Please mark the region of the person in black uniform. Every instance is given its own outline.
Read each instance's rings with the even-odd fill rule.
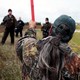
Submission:
[[[5,42],[9,34],[10,34],[11,40],[11,44],[14,44],[14,30],[16,22],[16,18],[15,18],[13,14],[12,16],[12,10],[10,8],[8,11],[8,15],[4,17],[3,22],[3,23],[6,27],[5,28],[4,34],[1,42],[3,44],[5,44]]]
[[[23,28],[24,24],[25,23],[21,20],[21,16],[17,22],[17,25],[15,29],[16,35],[17,38],[19,33],[20,33],[20,37],[22,37],[23,34],[22,33]]]
[[[45,25],[44,23],[41,29],[43,36],[43,38],[45,38],[49,36],[49,32],[51,27],[51,23],[50,23],[48,18],[45,18]]]

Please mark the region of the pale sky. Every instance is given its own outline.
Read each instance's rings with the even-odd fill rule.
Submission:
[[[35,18],[37,22],[41,22],[44,23],[45,16],[46,17],[48,17],[50,21],[51,22],[53,23],[56,18],[61,15],[64,14],[71,16],[75,19],[76,22],[80,22],[80,0],[34,0],[35,15]],[[31,17],[30,1],[31,0],[0,0],[0,22],[2,21],[3,17],[7,15],[7,11],[10,7],[13,11],[13,15],[18,19],[20,17],[22,17],[22,19],[25,23],[26,22],[30,21]]]

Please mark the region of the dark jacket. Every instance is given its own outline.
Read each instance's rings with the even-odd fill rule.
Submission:
[[[18,20],[17,23],[17,24],[16,28],[20,30],[22,30],[24,25],[24,22],[22,20]]]
[[[49,31],[51,27],[51,23],[47,22],[44,24],[43,25],[41,29],[44,33],[45,32],[49,33]]]
[[[16,19],[12,14],[11,17],[8,15],[4,17],[3,22],[3,23],[6,27],[6,29],[14,29],[16,24]]]

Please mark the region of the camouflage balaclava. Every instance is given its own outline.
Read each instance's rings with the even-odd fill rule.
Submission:
[[[61,40],[61,41],[65,43],[69,42],[72,37],[76,27],[75,28],[75,23],[74,18],[73,20],[70,16],[64,15],[63,15],[59,17],[54,21],[52,28],[51,36],[55,36],[59,34],[61,34],[63,36]]]

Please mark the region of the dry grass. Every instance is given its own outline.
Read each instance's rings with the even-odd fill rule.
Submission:
[[[20,64],[21,64],[18,59],[16,55],[15,48],[15,46],[10,44],[10,40],[8,39],[10,39],[8,36],[8,38],[5,45],[1,45],[0,43],[0,80],[21,80],[21,73]],[[1,42],[2,35],[4,34],[0,34],[0,40]],[[17,39],[16,40],[17,42]]]

